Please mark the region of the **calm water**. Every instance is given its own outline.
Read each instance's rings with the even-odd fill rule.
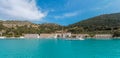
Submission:
[[[86,40],[82,41],[74,40],[75,41],[69,40],[59,40],[45,39],[37,40],[31,39],[28,39],[24,40],[0,40],[0,58],[120,58],[120,40]]]

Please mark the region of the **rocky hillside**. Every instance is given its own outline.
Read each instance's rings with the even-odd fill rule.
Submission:
[[[11,37],[13,33],[14,33],[16,37],[18,36],[22,36],[23,34],[34,33],[32,34],[37,33],[37,34],[44,33],[53,33],[57,31],[62,29],[63,26],[57,25],[59,24],[48,23],[40,24],[36,24],[26,21],[0,21],[0,32],[2,32],[4,36]]]

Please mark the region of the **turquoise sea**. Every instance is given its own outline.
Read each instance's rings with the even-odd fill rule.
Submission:
[[[5,40],[0,40],[0,58],[120,58],[120,40],[82,40],[84,41],[76,40],[63,40],[47,39],[23,39],[19,40],[15,39],[3,39]]]

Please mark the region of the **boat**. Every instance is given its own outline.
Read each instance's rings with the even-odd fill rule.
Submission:
[[[3,39],[7,37],[5,37],[0,37],[0,39]]]
[[[57,34],[53,37],[56,39],[57,38]]]
[[[84,38],[80,37],[77,39],[82,40],[86,40]]]
[[[24,38],[22,35],[20,38]]]

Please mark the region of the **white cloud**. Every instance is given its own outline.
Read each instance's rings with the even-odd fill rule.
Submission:
[[[66,18],[73,17],[79,14],[79,12],[73,12],[69,13],[65,13],[59,16],[54,16],[55,20],[56,19]]]
[[[46,16],[46,13],[44,13],[40,10],[38,8],[36,5],[36,4],[35,0],[0,0],[0,16],[2,16],[2,18],[8,17],[6,18],[9,19],[13,19],[26,20],[40,20]]]

